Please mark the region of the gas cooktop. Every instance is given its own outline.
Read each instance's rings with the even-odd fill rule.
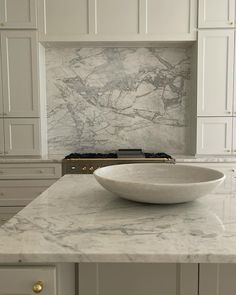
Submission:
[[[98,168],[110,165],[122,164],[135,163],[165,163],[174,164],[175,160],[171,156],[167,154],[162,152],[154,153],[148,153],[144,152],[140,149],[120,149],[116,152],[104,153],[72,153],[68,155],[63,159],[62,164],[63,175],[66,174],[92,174],[94,170]]]

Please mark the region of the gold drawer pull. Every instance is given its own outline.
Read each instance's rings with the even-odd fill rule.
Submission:
[[[40,293],[44,290],[43,289],[44,286],[42,281],[38,281],[33,285],[32,289],[34,293]]]

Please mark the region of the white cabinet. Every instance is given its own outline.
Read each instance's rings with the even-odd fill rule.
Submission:
[[[97,2],[95,14],[96,14],[95,21],[95,32],[100,35],[125,34],[139,34],[139,1],[135,0],[97,0]]]
[[[234,30],[207,30],[205,31],[199,31],[198,36],[198,72],[197,77],[198,81],[197,92],[197,112],[198,116],[232,116],[233,106],[233,88],[234,80],[233,82],[234,70]]]
[[[184,295],[198,295],[198,264],[173,264],[169,263],[165,264],[161,263],[157,264],[137,263],[109,263],[95,264],[91,263],[83,264],[79,264],[79,294],[82,295],[111,295],[142,295],[146,294],[151,295],[161,294],[170,295],[175,295],[179,294]]]
[[[210,117],[200,118],[199,116],[197,123],[197,154],[222,154],[229,155],[232,151],[232,117]]]
[[[88,14],[89,4],[88,0],[72,0],[68,1],[62,0],[47,0],[43,1],[39,1],[39,21],[41,34],[50,37],[54,37],[55,39],[59,39],[63,36],[67,39],[73,39],[77,35],[83,35],[88,33],[89,24],[88,23]]]
[[[200,264],[199,275],[199,295],[234,295],[236,288],[236,282],[235,278],[236,274],[236,264],[217,264],[211,263],[213,264]]]
[[[197,9],[196,5],[197,1],[193,0],[184,0],[180,1],[166,0],[146,0],[142,1],[146,7],[146,30],[147,34],[158,35],[171,35],[176,37],[181,36],[194,35],[196,30],[196,13]],[[145,11],[145,6],[143,6],[144,13]]]
[[[3,96],[4,116],[13,117],[39,117],[39,98],[38,79],[39,81],[38,72],[38,62],[37,45],[36,32],[28,31],[1,31],[1,53]]]
[[[41,150],[40,133],[40,124],[39,119],[31,119],[26,118],[16,119],[13,118],[9,119],[4,119],[4,124],[5,146],[5,155],[19,155],[23,156],[26,155],[30,155],[35,156],[40,155]]]
[[[24,294],[25,295],[29,295],[34,294],[33,289],[37,287],[36,285],[41,285],[42,290],[42,294],[47,295],[57,295],[56,280],[56,268],[52,266],[52,267],[47,266],[45,267],[36,266],[34,267],[30,267],[4,266],[0,267],[0,295],[20,295]]]
[[[9,29],[14,28],[19,29],[36,28],[36,0],[0,0],[0,29]]]
[[[3,119],[0,118],[0,156],[4,154],[4,144],[5,146],[4,139],[4,130]]]
[[[44,1],[39,1],[38,5],[40,41],[158,41],[162,40],[166,41],[175,40],[196,40],[196,36],[197,0],[184,0],[180,1],[166,0],[72,0],[68,1],[64,0],[46,0]],[[174,10],[174,14],[169,12]]]
[[[198,27],[201,28],[223,28],[234,27],[235,21],[235,0],[199,0],[199,10]]]

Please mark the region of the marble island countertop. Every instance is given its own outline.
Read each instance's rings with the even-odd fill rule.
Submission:
[[[63,177],[8,222],[0,228],[0,263],[33,262],[170,262],[236,262],[236,194],[219,194],[215,193],[191,203],[175,205],[150,205],[140,204],[123,200],[104,190],[96,181],[92,175],[68,175]]]

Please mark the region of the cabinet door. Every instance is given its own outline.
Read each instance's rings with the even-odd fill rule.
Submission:
[[[236,279],[235,281],[236,273],[236,264],[231,263],[233,264],[200,264],[199,281],[199,295],[235,295],[236,285]]]
[[[4,126],[3,119],[0,118],[0,156],[3,156],[4,154]]]
[[[176,37],[180,35],[185,35],[194,34],[197,24],[196,25],[197,11],[197,1],[193,0],[184,0],[180,1],[166,0],[146,0],[146,12],[147,18],[146,22],[147,26],[146,30],[148,34],[162,35],[164,34],[171,35]],[[175,13],[171,13],[172,10]],[[142,8],[145,9],[145,6]]]
[[[208,30],[198,32],[198,64],[197,109],[198,116],[232,116],[233,93],[234,53],[234,30]]]
[[[201,28],[223,28],[234,27],[235,19],[235,0],[199,0],[199,10],[198,27]]]
[[[12,28],[18,29],[31,28],[36,28],[36,0],[0,0],[0,29],[3,28],[3,29]]]
[[[184,295],[197,295],[198,287],[198,268],[197,264],[166,264],[160,263],[156,264],[138,263],[109,263],[95,264],[91,263],[83,264],[79,264],[79,294],[82,295],[122,295],[142,295],[146,294],[151,295],[163,294],[168,295],[175,295],[179,294]]]
[[[41,266],[33,267],[26,267],[20,266],[22,267],[12,266],[6,267],[2,266],[0,269],[0,295],[13,295],[11,294],[18,295],[30,295],[35,293],[32,290],[35,285],[39,281],[41,281],[43,285],[42,294],[47,295],[57,295],[56,284],[56,271],[55,267],[39,267]]]
[[[197,118],[197,154],[213,154],[226,155],[231,153],[232,147],[232,118],[214,117],[207,118]]]
[[[5,155],[40,155],[40,132],[39,119],[5,119],[4,122],[5,144]]]
[[[39,1],[39,27],[41,39],[45,38],[45,35],[48,39],[55,40],[59,40],[62,38],[69,40],[75,39],[79,35],[84,35],[88,33],[89,27],[88,15],[89,9],[88,0],[72,0],[68,1],[64,0],[46,0],[42,1]]]
[[[233,117],[233,134],[232,132],[233,140],[233,154],[236,154],[236,117]]]
[[[106,34],[138,34],[139,30],[139,2],[136,0],[97,0],[96,12],[96,16],[95,20],[97,21],[96,27],[98,31],[96,33],[101,35]]]
[[[36,32],[28,31],[1,31],[1,44],[2,48],[1,52],[2,58],[2,69],[3,89],[4,111],[4,115],[12,117],[39,117],[39,104],[38,73],[38,58],[37,49]]]

